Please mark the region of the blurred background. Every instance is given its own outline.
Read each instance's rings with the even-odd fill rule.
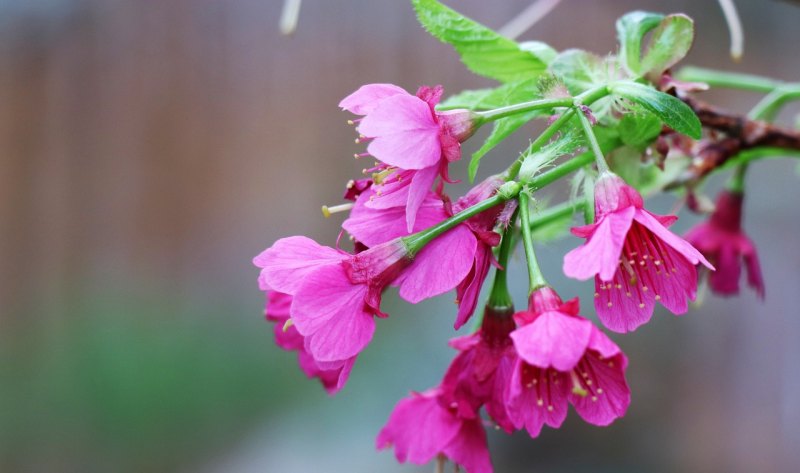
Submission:
[[[333,399],[297,369],[295,356],[275,348],[251,258],[282,236],[304,234],[333,245],[342,216],[323,219],[319,205],[339,203],[344,183],[364,167],[350,156],[360,151],[337,101],[366,82],[393,82],[413,91],[420,84],[443,84],[449,92],[492,84],[467,72],[452,49],[422,32],[407,1],[388,0],[304,1],[296,34],[281,37],[278,26],[282,0],[162,0],[0,0],[0,472],[427,472],[433,467],[397,466],[392,453],[374,451],[374,438],[396,401],[409,392],[436,385],[454,353],[446,346],[455,312],[450,295],[411,307],[389,293],[385,300],[392,317],[379,322],[375,339],[361,357],[346,388]],[[561,430],[546,429],[538,439],[489,433],[496,472],[790,472],[800,464],[800,254],[797,250],[799,185],[795,161],[769,161],[752,167],[745,228],[758,245],[767,284],[767,301],[759,302],[751,291],[727,301],[707,295],[701,307],[680,318],[659,311],[650,323],[629,336],[612,336],[629,355],[633,403],[627,416],[606,429],[586,425],[572,412]],[[564,0],[548,17],[520,38],[546,41],[558,49],[580,47],[603,54],[615,51],[614,20],[628,10],[683,11],[698,22],[695,46],[685,63],[800,80],[800,8],[791,2],[738,0],[746,36],[744,60],[736,65],[728,57],[728,33],[717,2],[633,0],[617,1]],[[570,237],[540,250],[549,278],[563,296],[582,295],[586,315],[591,315],[591,287],[560,277],[561,256],[580,241]],[[497,29],[532,2],[525,0],[451,0],[447,4]],[[485,158],[482,175],[502,169],[536,132],[531,126]],[[718,91],[703,98],[732,110],[744,112],[760,98],[748,93]],[[518,263],[514,279],[518,306],[524,305],[525,275]],[[668,195],[653,202],[656,211],[667,212],[677,199]],[[683,212],[676,229],[685,231],[698,218]],[[485,131],[465,145],[466,154],[478,147]],[[781,118],[790,125],[798,108],[790,108]],[[725,181],[716,177],[709,186],[710,194]],[[454,166],[454,176],[463,178],[465,166]]]

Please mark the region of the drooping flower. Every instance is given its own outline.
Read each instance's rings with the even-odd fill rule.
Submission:
[[[298,356],[298,364],[308,378],[318,378],[327,392],[332,395],[338,392],[345,385],[355,360],[355,356],[340,366],[332,369],[323,369],[305,349],[304,338],[290,322],[290,308],[293,296],[275,291],[267,291],[267,304],[265,310],[265,316],[267,320],[274,323],[275,342],[278,346],[287,351],[296,351]]]
[[[466,419],[479,418],[479,410],[483,406],[496,425],[510,434],[515,428],[507,415],[505,393],[516,358],[516,354],[509,335],[515,327],[513,317],[513,308],[494,308],[487,306],[485,311],[480,330],[472,334],[451,340],[450,345],[460,351],[450,365],[441,384],[441,399],[445,406],[456,410],[459,416]]]
[[[709,220],[696,226],[685,235],[686,240],[696,247],[717,269],[709,275],[709,284],[713,292],[723,295],[732,295],[739,293],[739,282],[741,271],[741,260],[746,264],[748,285],[754,289],[760,298],[764,298],[765,288],[755,246],[741,228],[742,216],[743,193],[724,190],[718,196],[715,209]]]
[[[376,169],[378,177],[375,182],[379,195],[394,196],[376,200],[372,205],[379,209],[400,204],[406,208],[406,223],[409,231],[413,228],[417,212],[437,176],[447,177],[447,164],[460,159],[460,144],[474,133],[479,124],[475,113],[465,109],[437,112],[435,108],[444,92],[441,86],[420,88],[416,95],[411,95],[401,88],[391,84],[367,84],[343,99],[338,106],[355,114],[364,116],[358,122],[358,131],[365,141],[370,141],[366,151],[385,165]]]
[[[518,357],[513,368],[506,396],[508,413],[516,428],[525,428],[533,438],[538,436],[543,426],[559,427],[566,418],[568,402],[572,404],[583,419],[592,424],[604,426],[624,415],[630,403],[630,391],[625,380],[624,373],[627,366],[627,358],[611,340],[589,321],[578,315],[579,306],[577,298],[564,303],[551,287],[537,289],[531,296],[528,310],[513,315],[519,327],[510,334]]]
[[[595,277],[595,305],[599,318],[606,327],[617,332],[632,331],[649,320],[657,300],[676,315],[685,313],[688,308],[687,299],[694,300],[696,296],[697,276],[695,265],[702,264],[713,270],[713,266],[690,244],[667,229],[678,217],[655,215],[644,209],[642,199],[638,192],[613,173],[607,172],[601,175],[595,186],[595,224],[571,229],[574,235],[587,239],[586,243],[565,255],[563,269],[567,276],[581,280]]]
[[[492,473],[492,467],[488,449],[485,431],[479,418],[462,418],[454,409],[446,407],[440,399],[441,389],[433,389],[422,393],[412,393],[411,396],[398,402],[391,414],[387,423],[377,436],[376,445],[378,449],[394,447],[396,459],[402,463],[407,461],[414,464],[423,465],[442,455],[465,469],[467,473]]]
[[[290,310],[290,317],[298,332],[305,337],[305,347],[318,363],[328,369],[344,363],[359,353],[371,339],[375,328],[374,315],[386,316],[380,309],[381,292],[412,262],[404,243],[398,238],[354,255],[320,245],[307,237],[297,236],[281,239],[254,259],[254,264],[261,268],[260,281],[271,289],[291,295],[293,299]]]

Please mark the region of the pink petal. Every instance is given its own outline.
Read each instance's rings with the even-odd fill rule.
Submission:
[[[536,438],[540,433],[544,423],[554,428],[559,428],[567,416],[567,379],[562,373],[551,370],[543,370],[526,364],[519,359],[513,371],[507,395],[508,413],[515,426],[519,429],[524,427],[532,438]]]
[[[472,269],[468,275],[459,285],[457,289],[457,294],[459,307],[454,327],[457,330],[467,322],[473,314],[477,306],[481,290],[491,265],[492,257],[491,248],[487,245],[479,242],[476,251],[474,264]]]
[[[365,311],[364,299],[369,289],[364,285],[353,285],[348,279],[341,264],[322,267],[306,275],[295,296],[291,309],[291,316],[298,331],[306,337],[306,349],[319,361],[332,361],[348,359],[358,354],[368,343],[373,335],[375,324],[373,316]]]
[[[731,295],[739,293],[739,282],[741,267],[738,251],[732,244],[721,244],[717,252],[714,261],[716,270],[709,275],[709,284],[714,292],[723,295]]]
[[[437,165],[441,157],[441,146],[439,138],[439,126],[436,122],[428,105],[417,97],[406,95],[395,95],[381,101],[374,111],[362,119],[358,129],[360,133],[372,139],[367,149],[370,154],[382,162],[399,168],[411,170],[420,169]]]
[[[409,398],[399,401],[392,412],[387,423],[377,436],[376,445],[378,449],[394,446],[396,459],[402,463],[408,461],[415,464],[425,464],[443,451],[459,432],[462,424],[456,417],[440,406],[437,397],[422,394],[414,394]]]
[[[759,297],[763,300],[765,296],[765,288],[758,257],[755,247],[748,242],[751,246],[749,251],[744,251],[744,261],[746,265],[749,286],[755,289]]]
[[[655,303],[653,291],[642,291],[638,285],[630,284],[630,280],[618,270],[611,282],[605,283],[596,275],[595,280],[595,307],[599,318],[605,327],[615,332],[624,333],[632,331],[651,319]]]
[[[351,211],[349,218],[344,221],[342,225],[343,229],[352,235],[357,240],[370,247],[386,242],[395,238],[406,236],[410,234],[406,225],[406,212],[405,207],[398,207],[383,209],[376,209],[368,207],[370,194],[362,194]],[[414,232],[423,230],[438,223],[447,218],[442,201],[430,192],[418,212],[414,228]]]
[[[627,233],[632,223],[635,211],[635,207],[628,207],[620,211],[608,214],[600,220],[594,232],[585,244],[567,253],[564,258],[563,271],[569,277],[581,280],[586,280],[598,273],[603,280],[610,281],[619,266],[619,259]]]
[[[579,363],[578,370],[583,386],[587,393],[584,397],[571,391],[568,398],[580,416],[588,422],[595,425],[604,426],[608,425],[617,418],[624,415],[630,403],[630,391],[624,376],[624,368],[627,364],[627,359],[621,353],[612,358],[601,358],[595,353],[590,353]],[[591,380],[591,386],[585,381]]]
[[[444,448],[444,454],[454,463],[463,467],[467,473],[492,473],[493,471],[487,444],[486,433],[479,419],[468,421],[464,421],[458,433],[452,441]]]
[[[427,196],[430,194],[431,188],[438,174],[438,170],[435,166],[419,170],[413,177],[408,192],[408,200],[406,206],[406,217],[407,229],[409,232],[414,228],[417,215]]]
[[[345,259],[346,255],[332,248],[322,246],[307,237],[299,236],[294,236],[279,240],[272,246],[254,258],[253,263],[258,267],[262,268],[261,277],[274,290],[289,294],[294,294],[300,284],[308,274],[322,265],[336,264]]]
[[[694,265],[701,263],[713,271],[714,268],[705,258],[702,254],[686,241],[668,230],[648,211],[637,209],[634,219],[643,225],[647,228],[666,244],[670,246],[682,255]]]
[[[477,240],[472,232],[464,225],[459,225],[435,239],[419,252],[411,265],[402,271],[393,284],[400,287],[399,294],[402,298],[412,303],[416,303],[428,298],[442,294],[455,288],[468,274],[473,264],[477,247]]]
[[[542,314],[530,324],[517,329],[510,334],[518,354],[525,362],[543,369],[553,367],[559,371],[570,371],[584,355],[590,339],[592,323],[585,319],[565,315],[555,311],[549,311]]]
[[[411,95],[403,89],[393,84],[368,84],[361,87],[357,90],[346,97],[339,103],[339,107],[358,115],[366,115],[372,112],[383,99],[396,95]]]

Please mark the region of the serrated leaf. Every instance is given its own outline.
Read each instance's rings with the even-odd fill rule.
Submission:
[[[694,23],[688,16],[681,14],[671,14],[664,18],[654,30],[640,64],[640,74],[657,78],[667,69],[671,67],[685,57],[692,45],[694,37]]]
[[[550,71],[562,80],[571,94],[577,95],[589,89],[608,82],[608,64],[601,58],[584,50],[570,49],[562,52],[553,60],[549,67]]]
[[[661,121],[674,130],[698,140],[701,136],[701,124],[699,119],[688,105],[675,97],[638,83],[627,81],[613,83],[609,88],[613,95],[627,99],[640,105],[658,117]]]
[[[558,53],[554,48],[543,42],[539,41],[527,41],[525,42],[519,43],[519,48],[524,51],[527,51],[534,55],[546,64],[550,64],[554,60]]]
[[[547,64],[535,54],[520,48],[517,43],[470,19],[434,0],[412,0],[419,21],[428,32],[441,41],[452,45],[460,55],[465,65],[476,74],[495,79],[501,82],[509,82],[525,78],[532,78],[543,73]]]
[[[627,14],[618,19],[616,23],[617,34],[620,48],[620,56],[623,66],[633,75],[638,76],[642,75],[641,68],[641,60],[642,40],[647,33],[657,27],[664,17],[663,15],[649,12],[639,11],[635,11]]]
[[[441,110],[445,110],[457,108],[465,108],[476,111],[493,109],[517,103],[535,100],[541,98],[538,88],[538,83],[536,79],[529,79],[505,84],[495,88],[480,89],[464,91],[448,98],[438,105],[437,109]]]
[[[542,114],[543,111],[535,111],[507,117],[495,121],[493,130],[481,147],[472,156],[468,168],[468,175],[470,182],[474,181],[481,159],[492,149],[507,137],[529,121],[537,116]]]
[[[626,113],[620,120],[617,129],[619,133],[619,137],[625,145],[632,146],[640,150],[652,143],[655,138],[658,137],[662,129],[661,120],[651,113],[643,110],[630,113]]]

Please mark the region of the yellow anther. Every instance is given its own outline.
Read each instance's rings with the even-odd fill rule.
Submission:
[[[289,319],[287,319],[282,328],[283,333],[284,332],[287,332],[290,327],[293,326],[293,321],[290,317]]]

